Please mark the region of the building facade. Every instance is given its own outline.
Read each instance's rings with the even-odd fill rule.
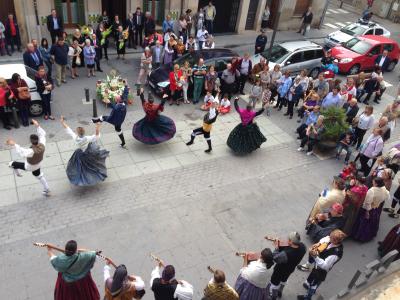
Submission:
[[[20,25],[21,36],[24,43],[33,38],[49,37],[46,25],[46,16],[50,14],[50,9],[55,8],[63,18],[67,32],[71,31],[79,25],[88,24],[96,25],[98,17],[105,9],[110,17],[117,13],[123,21],[126,17],[128,12],[134,12],[138,6],[144,11],[150,11],[160,25],[167,14],[171,15],[173,19],[176,19],[189,8],[195,13],[200,8],[208,4],[209,0],[2,0],[2,8],[0,12],[0,20],[4,21],[8,13],[15,14]],[[217,13],[214,26],[216,33],[240,33],[246,30],[260,30],[261,17],[266,5],[270,6],[271,16],[269,26],[272,28],[279,9],[281,9],[281,16],[278,26],[279,30],[297,29],[301,21],[301,15],[310,5],[313,9],[314,17],[313,26],[318,25],[328,0],[213,0]]]

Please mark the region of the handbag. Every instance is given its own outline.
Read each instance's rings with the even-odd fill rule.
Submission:
[[[27,87],[24,87],[23,89],[18,92],[18,99],[23,100],[29,100],[31,97],[29,90]]]

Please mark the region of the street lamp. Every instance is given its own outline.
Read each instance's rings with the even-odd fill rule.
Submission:
[[[276,34],[278,26],[281,13],[283,5],[285,0],[277,0],[275,1],[279,1],[279,3],[276,17],[275,18],[273,26],[273,33],[271,39],[267,57],[270,58]]]

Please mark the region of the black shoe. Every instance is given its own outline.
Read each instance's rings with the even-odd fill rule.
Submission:
[[[205,153],[209,153],[213,150],[210,148],[204,151]]]
[[[11,127],[8,125],[6,125],[5,127],[4,125],[4,129],[9,130],[11,130]]]
[[[373,100],[373,102],[379,104],[380,102],[376,100]]]
[[[290,114],[286,113],[285,112],[284,116],[288,116]]]
[[[190,141],[185,144],[188,146],[189,146],[193,144],[193,141]]]
[[[101,69],[96,70],[99,72],[103,72],[103,70]]]
[[[240,91],[241,96],[242,95],[244,95],[246,94],[242,91]]]
[[[297,295],[297,300],[304,300],[305,298],[305,296],[303,295]]]
[[[294,116],[290,116],[289,119],[292,119],[293,117]]]
[[[364,101],[363,102],[365,105],[369,105],[369,102],[368,101]]]

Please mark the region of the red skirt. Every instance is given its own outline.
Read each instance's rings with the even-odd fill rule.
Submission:
[[[85,277],[77,281],[73,282],[67,282],[62,278],[62,274],[58,272],[58,276],[55,288],[54,297],[55,300],[100,300],[100,295],[96,285],[91,276],[90,271]]]

